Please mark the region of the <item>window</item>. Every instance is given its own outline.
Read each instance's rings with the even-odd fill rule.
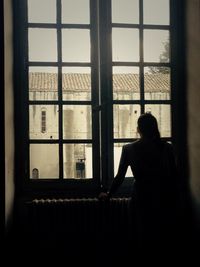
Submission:
[[[44,133],[46,132],[46,110],[42,110],[41,113],[41,132]]]
[[[19,8],[17,0],[15,10],[21,19],[16,30],[21,37],[17,42],[17,47],[22,59],[16,57],[16,64],[20,64],[21,74],[19,81],[22,97],[17,103],[25,109],[23,116],[25,120],[22,129],[24,140],[23,146],[24,164],[24,180],[29,184],[34,181],[33,169],[37,168],[40,174],[36,178],[39,187],[38,179],[45,187],[45,182],[60,184],[64,187],[92,185],[96,189],[101,184],[108,184],[116,173],[121,152],[122,145],[138,138],[137,127],[137,120],[141,113],[152,112],[157,118],[162,138],[172,141],[173,133],[172,115],[173,97],[175,88],[172,81],[173,71],[173,62],[172,31],[171,12],[173,8],[170,0],[39,0],[22,0]],[[129,169],[126,177],[132,176]]]
[[[38,179],[39,177],[39,170],[37,168],[33,168],[32,173],[32,178],[34,179]]]

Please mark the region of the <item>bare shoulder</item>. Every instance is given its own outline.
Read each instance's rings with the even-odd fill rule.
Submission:
[[[123,148],[123,149],[128,151],[131,150],[132,150],[138,147],[139,145],[140,147],[140,140],[139,139],[135,141],[124,145]]]

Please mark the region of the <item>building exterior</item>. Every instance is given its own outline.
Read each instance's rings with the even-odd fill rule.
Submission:
[[[56,140],[59,136],[59,106],[54,104],[38,105],[32,104],[29,110],[29,133],[30,139],[50,140]],[[72,139],[92,139],[92,113],[90,105],[75,105],[63,105],[63,139],[71,140]],[[92,178],[92,148],[91,144],[64,144],[63,154],[64,178]],[[30,156],[31,160],[30,167],[30,177],[33,178],[59,178],[58,157],[58,144],[32,144],[30,148]],[[137,138],[138,134],[136,128],[137,120],[141,113],[139,104],[134,105],[124,104],[115,104],[113,107],[113,116],[114,120],[113,131],[114,138]],[[29,100],[38,101],[43,100],[47,101],[58,100],[58,73],[33,72],[29,72]],[[64,73],[62,83],[62,100],[91,100],[91,81],[90,74],[86,73]],[[144,96],[146,100],[168,100],[171,98],[170,85],[170,73],[146,73],[144,76]],[[139,74],[121,73],[123,74],[113,74],[113,100],[140,100],[140,95]],[[162,137],[171,137],[170,122],[170,109],[169,105],[159,104],[154,104],[145,105],[145,112],[151,112],[157,119]],[[115,168],[116,172],[121,151],[122,144],[115,144],[114,150]],[[42,166],[42,158],[48,156],[48,166]]]

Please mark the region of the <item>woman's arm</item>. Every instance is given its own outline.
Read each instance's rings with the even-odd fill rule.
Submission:
[[[127,153],[126,146],[123,146],[119,165],[117,174],[113,180],[112,184],[111,185],[110,189],[107,193],[109,198],[113,193],[115,193],[124,180],[128,166],[129,166],[127,155]]]

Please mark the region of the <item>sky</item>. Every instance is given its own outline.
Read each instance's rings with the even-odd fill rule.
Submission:
[[[62,29],[62,58],[63,62],[90,62],[90,33],[88,29]],[[57,33],[56,29],[43,29],[33,28],[29,30],[29,61],[50,61],[57,62]],[[139,30],[135,29],[113,28],[112,33],[112,51],[113,61],[123,61],[127,62],[132,61],[139,62]],[[62,23],[86,24],[90,24],[89,13],[89,0],[61,0],[62,8]],[[164,48],[163,43],[167,41],[169,37],[168,31],[162,30],[144,30],[144,60],[147,62],[159,62],[159,57]],[[56,0],[28,0],[28,22],[35,22],[56,23]],[[139,23],[139,0],[112,0],[112,23]],[[169,0],[143,0],[144,10],[143,8],[144,18],[144,24],[154,24],[169,25]],[[120,71],[119,68],[114,71]],[[80,68],[79,72],[83,72]]]

